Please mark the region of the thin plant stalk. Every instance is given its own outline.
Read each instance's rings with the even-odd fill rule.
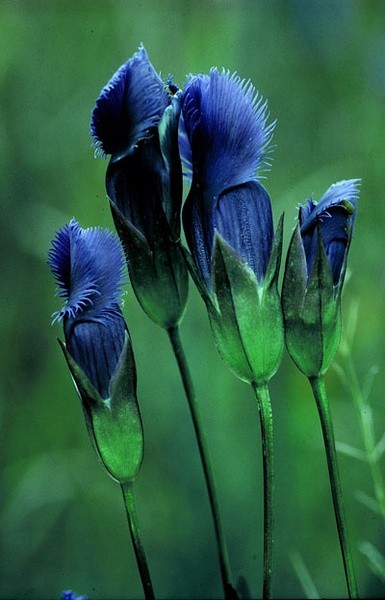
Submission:
[[[321,423],[325,449],[335,515],[339,538],[349,598],[358,598],[358,594],[354,571],[351,551],[348,538],[346,519],[344,510],[342,490],[340,481],[335,441],[333,426],[329,402],[326,393],[325,384],[322,376],[309,379],[316,402]]]
[[[347,378],[356,407],[359,415],[359,419],[366,457],[371,475],[375,495],[381,515],[385,524],[385,485],[381,470],[379,466],[378,459],[377,445],[375,435],[372,410],[364,396],[360,386],[350,354],[346,361],[346,366]]]
[[[263,583],[263,599],[272,599],[272,582],[273,538],[274,516],[274,455],[273,432],[273,420],[271,404],[269,393],[267,385],[257,385],[253,382],[252,386],[256,397],[260,421],[262,441],[263,475],[264,499],[264,518],[263,522],[264,536]]]
[[[132,483],[123,483],[121,486],[128,523],[134,550],[145,598],[147,600],[155,600],[155,596],[145,553],[141,539],[138,524],[136,506]]]
[[[187,362],[183,347],[181,341],[178,327],[172,327],[167,330],[180,373],[191,415],[192,420],[207,488],[210,506],[212,515],[217,546],[221,577],[226,600],[236,600],[238,597],[232,582],[231,571],[225,537],[220,515],[219,503],[216,484],[209,454],[207,442],[202,426],[200,412],[196,401],[194,389]]]

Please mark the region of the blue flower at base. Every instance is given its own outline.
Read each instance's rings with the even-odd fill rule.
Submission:
[[[109,384],[117,365],[123,349],[126,327],[119,303],[120,302],[124,263],[122,250],[118,240],[113,234],[101,228],[82,229],[78,223],[73,219],[58,232],[52,244],[52,248],[49,252],[49,265],[58,284],[58,295],[66,300],[64,307],[54,315],[54,321],[63,320],[64,331],[67,349],[103,398],[109,397]]]
[[[61,596],[60,600],[89,600],[87,596],[83,595],[79,596],[75,595],[77,594],[71,590],[65,590],[67,591],[63,591]]]

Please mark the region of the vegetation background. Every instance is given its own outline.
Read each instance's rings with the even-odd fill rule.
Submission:
[[[264,182],[271,195],[276,219],[285,210],[285,248],[289,240],[298,204],[314,193],[316,200],[333,182],[362,176],[359,212],[349,260],[350,274],[343,301],[345,335],[352,344],[352,359],[360,385],[374,378],[369,406],[361,414],[372,418],[377,442],[384,436],[384,396],[385,264],[384,260],[385,86],[385,3],[380,0],[92,0],[0,0],[0,43],[1,317],[0,598],[55,599],[68,587],[97,600],[141,598],[142,594],[118,486],[106,476],[96,459],[86,432],[82,411],[56,339],[62,335],[60,326],[50,326],[51,314],[60,306],[46,261],[47,250],[57,229],[75,215],[83,227],[98,225],[113,228],[104,187],[105,161],[94,159],[89,132],[90,114],[99,91],[120,64],[127,60],[143,42],[156,69],[183,85],[187,73],[206,71],[213,65],[239,72],[240,77],[249,78],[268,101],[272,119],[277,119],[273,165]],[[145,463],[135,485],[141,526],[157,598],[222,598],[222,594],[207,497],[186,402],[167,337],[144,316],[129,288],[125,300],[125,315],[131,331],[138,368],[138,390],[146,437]],[[276,598],[347,597],[318,419],[309,384],[286,355],[271,385],[276,437],[276,517],[274,589]],[[245,576],[254,598],[262,593],[262,501],[261,442],[256,405],[251,390],[228,371],[214,348],[204,305],[191,284],[188,307],[181,328],[216,472],[232,567],[236,577]],[[340,470],[361,598],[383,597],[385,586],[385,516],[375,501],[369,466],[362,458],[363,442],[357,405],[335,367],[326,375],[337,439],[340,443]],[[383,471],[382,442],[371,464]],[[334,365],[346,366],[346,354],[339,352]],[[353,333],[354,310],[359,317]]]

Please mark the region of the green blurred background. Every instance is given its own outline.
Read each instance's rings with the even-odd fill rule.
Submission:
[[[273,166],[264,183],[272,196],[275,218],[286,212],[285,247],[289,239],[298,203],[313,193],[316,200],[336,180],[358,177],[363,179],[359,212],[349,263],[351,276],[345,290],[343,309],[346,324],[355,305],[359,310],[352,351],[359,382],[377,371],[370,400],[377,441],[384,433],[384,356],[385,274],[384,249],[385,207],[385,5],[384,1],[226,0],[152,0],[146,1],[0,0],[0,61],[1,293],[1,523],[0,598],[55,599],[68,587],[93,599],[134,599],[142,596],[119,488],[101,469],[89,444],[81,408],[56,339],[62,329],[49,323],[60,302],[53,297],[55,286],[46,264],[46,254],[55,231],[75,215],[82,226],[113,226],[104,189],[105,161],[94,159],[89,134],[90,113],[98,93],[118,66],[131,56],[142,41],[156,69],[183,84],[187,72],[207,71],[212,66],[225,67],[251,79],[269,103],[271,117],[277,120]],[[146,436],[145,461],[136,485],[139,517],[157,598],[221,598],[222,594],[208,504],[187,406],[166,335],[145,317],[128,288],[124,305],[137,359],[139,396]],[[271,386],[276,436],[276,518],[274,587],[276,598],[302,598],[311,595],[311,579],[322,597],[346,597],[346,593],[317,414],[308,383],[286,356]],[[191,284],[189,304],[181,329],[215,466],[232,567],[236,577],[246,576],[254,598],[261,595],[262,542],[261,443],[257,411],[251,390],[229,373],[213,346],[204,305]],[[373,500],[373,487],[368,464],[340,452],[340,469],[361,597],[384,597],[384,520]],[[353,398],[333,368],[327,376],[337,440],[362,450],[360,422]],[[345,357],[340,353],[335,362],[344,365]],[[353,338],[351,327],[343,334]]]

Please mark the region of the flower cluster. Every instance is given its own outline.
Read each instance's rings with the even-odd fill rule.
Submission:
[[[136,477],[143,458],[143,433],[136,393],[136,371],[130,336],[123,316],[121,300],[125,261],[135,295],[147,316],[169,332],[171,340],[186,308],[189,272],[205,303],[217,349],[231,370],[256,390],[264,444],[264,470],[266,478],[272,472],[268,444],[272,440],[271,409],[266,385],[279,368],[285,344],[297,367],[314,383],[326,372],[339,345],[341,326],[341,294],[356,215],[359,179],[342,180],[331,186],[317,203],[311,198],[299,206],[297,222],[288,249],[281,293],[278,285],[282,251],[283,215],[274,229],[271,199],[261,180],[261,172],[269,165],[270,144],[276,123],[270,120],[267,104],[249,81],[242,80],[238,75],[212,68],[208,74],[189,75],[182,90],[171,80],[163,81],[151,63],[143,45],[136,54],[120,67],[102,90],[93,109],[90,129],[96,156],[109,156],[105,182],[113,219],[119,238],[100,228],[84,229],[73,219],[57,233],[49,253],[49,263],[58,287],[57,294],[66,302],[53,318],[63,322],[65,342],[61,345],[82,402],[91,439],[109,475],[125,486]],[[265,545],[264,597],[271,597],[271,545]],[[264,520],[270,524],[271,495],[268,489],[264,499],[268,505]],[[190,188],[183,204],[183,174]],[[181,243],[182,225],[188,249]],[[152,598],[152,589],[148,581],[144,587]],[[224,589],[233,589],[228,580]]]

